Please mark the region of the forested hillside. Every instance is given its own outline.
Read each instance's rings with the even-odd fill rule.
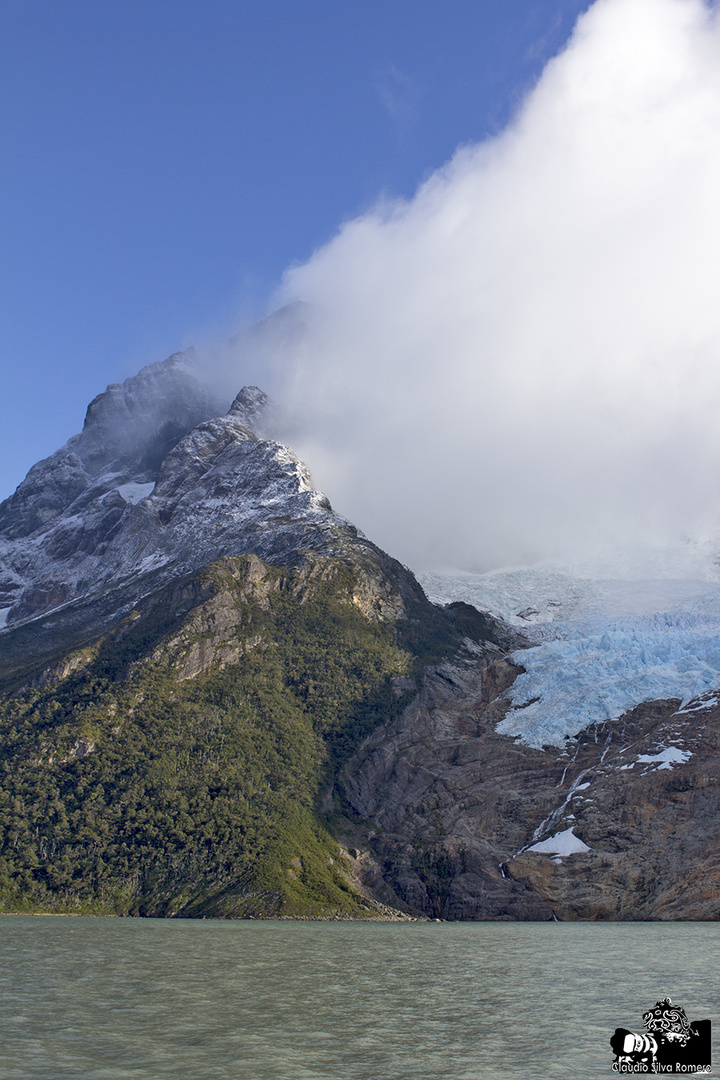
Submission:
[[[426,604],[422,642],[417,618],[382,619],[372,613],[373,591],[398,594],[392,582],[353,562],[314,556],[295,569],[271,568],[252,555],[225,559],[145,601],[101,640],[62,659],[30,685],[5,697],[1,707],[0,900],[3,910],[55,910],[152,915],[369,914],[373,908],[348,881],[343,858],[322,813],[322,799],[338,770],[370,731],[398,715],[414,692],[422,661],[457,647],[466,631],[487,632],[492,624],[461,605],[446,611]]]

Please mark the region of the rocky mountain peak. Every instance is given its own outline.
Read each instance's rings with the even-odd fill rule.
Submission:
[[[254,386],[245,386],[237,395],[232,404],[228,415],[237,418],[250,429],[255,431],[268,407],[269,398],[262,390]]]
[[[74,436],[56,453],[34,465],[14,494],[0,505],[0,537],[11,539],[30,536],[45,528],[59,515],[64,515],[91,487],[98,496],[129,482],[147,482],[154,480],[163,458],[181,438],[201,422],[223,412],[228,405],[203,383],[193,349],[145,367],[136,375],[119,384],[111,384],[88,405],[82,433]]]
[[[314,490],[308,469],[288,447],[262,437],[262,417],[269,400],[259,387],[244,386],[230,406],[205,385],[193,352],[181,353],[147,367],[123,383],[111,385],[89,404],[83,430],[52,456],[36,464],[11,498],[0,505],[0,627],[6,656],[10,653],[12,631],[33,622],[32,647],[49,648],[60,632],[67,637],[68,620],[85,629],[88,624],[87,605],[95,606],[95,630],[121,614],[140,597],[218,558],[251,552],[272,565],[292,565],[308,551],[335,553],[346,543],[367,544],[347,521],[334,513],[325,495]],[[46,646],[37,620],[47,626]]]
[[[143,471],[155,471],[165,455],[179,439],[199,423],[225,411],[226,403],[206,385],[197,366],[195,352],[191,349],[145,367],[135,376],[120,384],[111,384],[88,405],[82,434],[77,440],[77,451],[91,475],[109,467],[130,465]]]

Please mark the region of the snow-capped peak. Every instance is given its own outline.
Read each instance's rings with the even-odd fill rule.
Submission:
[[[260,436],[260,421],[269,401],[261,388],[243,387],[229,407],[202,384],[193,353],[182,353],[147,367],[123,383],[111,385],[89,405],[83,430],[51,457],[34,465],[13,496],[0,505],[0,630],[114,589],[126,600],[140,593],[148,573],[156,584],[224,555],[251,551],[271,562],[291,562],[302,548],[325,548],[348,523],[333,513],[325,496],[313,490],[308,470],[289,448]]]

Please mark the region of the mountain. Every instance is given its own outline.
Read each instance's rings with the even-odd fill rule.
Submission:
[[[456,655],[473,664],[518,642],[499,622],[464,604],[432,606],[411,573],[356,531],[311,484],[308,470],[287,447],[261,436],[266,397],[258,388],[243,388],[227,411],[204,390],[192,355],[177,355],[108,390],[90,403],[83,432],[32,471],[0,511],[4,624],[0,637],[3,700],[0,715],[0,898],[6,909],[113,911],[122,913],[255,915],[383,910],[350,872],[322,805],[338,771],[371,731],[403,712],[428,664]]]
[[[307,468],[286,446],[260,438],[255,431],[267,400],[258,388],[245,387],[229,408],[206,390],[192,354],[177,354],[108,389],[89,405],[83,430],[54,455],[34,466],[16,492],[0,506],[0,622],[6,629],[0,674],[9,674],[15,665],[25,668],[29,654],[43,661],[58,649],[91,637],[128,610],[139,598],[223,555],[251,552],[273,564],[291,564],[303,550],[334,552],[351,541],[359,548],[370,548],[349,522],[333,512],[325,496],[313,490]],[[404,575],[404,584],[420,595],[420,589]]]
[[[411,573],[334,511],[292,450],[268,437],[268,402],[261,389],[245,386],[230,403],[209,392],[192,352],[152,365],[90,403],[82,433],[32,470],[0,512],[0,910],[76,911],[164,916],[506,919],[714,919],[720,917],[720,859],[715,841],[720,814],[720,663],[711,588],[667,583],[675,614],[659,615],[639,589],[597,585],[539,571],[425,580],[434,604]]]

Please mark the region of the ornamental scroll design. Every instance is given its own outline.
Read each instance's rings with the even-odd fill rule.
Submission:
[[[649,1010],[643,1014],[643,1020],[646,1028],[650,1033],[662,1032],[668,1041],[677,1042],[684,1047],[692,1033],[690,1023],[683,1007],[673,1006],[671,999],[668,997],[657,1002],[653,1009]]]

